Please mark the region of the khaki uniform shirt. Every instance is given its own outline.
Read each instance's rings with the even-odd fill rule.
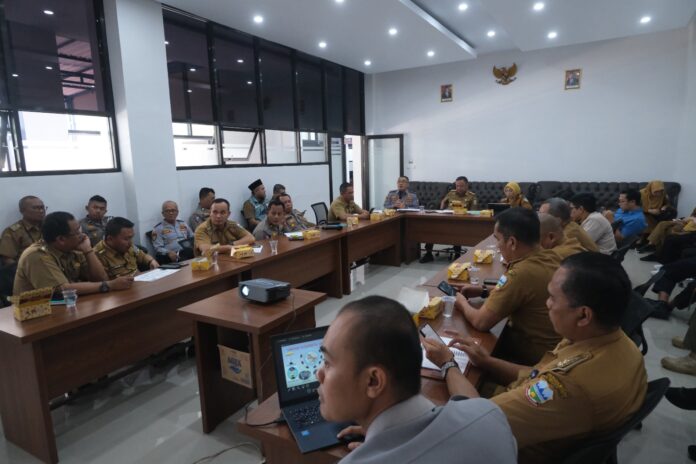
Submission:
[[[19,259],[13,290],[13,295],[18,295],[23,292],[46,287],[56,287],[67,283],[85,281],[89,280],[87,272],[88,268],[86,259],[83,253],[76,251],[64,253],[48,245],[41,240],[29,246]]]
[[[522,196],[521,200],[520,200],[518,205],[513,205],[511,204],[512,207],[522,207],[526,209],[533,209],[533,207],[526,197]],[[500,200],[500,203],[510,204],[510,200],[506,197]]]
[[[303,213],[293,208],[292,213],[286,215],[286,223],[288,227],[289,231],[293,232],[315,227],[315,224],[312,223],[305,218]]]
[[[41,231],[40,227],[35,226],[27,222],[22,219],[8,227],[4,230],[0,239],[0,256],[18,261],[23,251],[28,248],[31,244],[41,240]]]
[[[106,225],[112,218],[111,216],[106,216],[100,221],[95,221],[87,216],[80,220],[79,223],[83,233],[85,233],[89,238],[91,246],[93,247],[104,238],[104,233]]]
[[[120,276],[132,276],[141,268],[148,269],[150,262],[154,259],[148,254],[133,245],[124,255],[110,247],[102,239],[94,248],[97,257],[102,264],[109,278],[113,279]]]
[[[571,239],[573,238],[579,241],[581,245],[585,250],[595,252],[600,251],[596,244],[583,228],[578,224],[571,220],[564,228],[564,233],[567,239]]]
[[[547,353],[533,369],[523,370],[516,381],[509,386],[507,391],[491,398],[506,415],[518,444],[520,463],[562,462],[564,456],[585,437],[615,430],[642,406],[647,388],[647,378],[642,355],[635,345],[619,328],[609,334],[574,343],[564,338],[553,351]]]
[[[562,260],[569,256],[582,252],[587,251],[581,244],[578,240],[574,238],[570,238],[566,237],[564,242],[550,249],[559,255],[559,259]]]
[[[201,255],[199,247],[202,244],[213,245],[217,244],[224,245],[232,245],[234,241],[241,239],[248,234],[248,231],[233,221],[228,221],[222,230],[215,228],[212,224],[210,218],[201,224],[195,231],[194,244],[195,242],[194,251],[197,257]]]
[[[500,278],[496,286],[486,300],[484,309],[493,312],[502,319],[507,317],[508,321],[498,345],[504,359],[531,366],[540,360],[545,352],[554,348],[561,338],[554,330],[548,315],[546,303],[548,296],[547,286],[561,261],[560,256],[552,250],[540,249],[523,258],[509,263],[507,270]]]
[[[286,232],[290,232],[290,230],[285,224],[277,225],[273,225],[268,222],[268,217],[259,223],[256,227],[253,232],[254,238],[257,240],[264,240],[270,238],[275,235],[277,240],[277,237],[282,235]]]
[[[331,203],[329,210],[328,219],[330,221],[338,221],[339,215],[344,214],[361,214],[364,210],[358,205],[353,201],[346,203],[340,195]]]
[[[477,197],[475,193],[471,191],[467,191],[464,195],[457,194],[456,190],[450,190],[445,197],[445,201],[444,208],[447,209],[450,205],[452,201],[460,201],[463,207],[469,210],[474,210],[478,209],[478,202]]]
[[[189,225],[194,232],[197,228],[197,227],[209,218],[210,214],[210,209],[203,208],[199,205],[196,210],[192,214],[189,219]]]

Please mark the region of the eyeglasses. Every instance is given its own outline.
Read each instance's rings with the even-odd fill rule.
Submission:
[[[166,209],[161,212],[165,213],[175,213],[179,211],[178,209]]]

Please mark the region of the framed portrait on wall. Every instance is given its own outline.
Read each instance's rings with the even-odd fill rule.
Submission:
[[[440,85],[440,98],[441,102],[449,102],[453,101],[453,85],[451,84]]]
[[[565,90],[578,89],[580,88],[582,71],[581,69],[574,69],[570,70],[565,70]]]

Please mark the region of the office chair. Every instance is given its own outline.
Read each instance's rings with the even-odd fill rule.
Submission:
[[[630,431],[638,427],[641,423],[658,404],[667,390],[671,381],[667,378],[661,378],[649,382],[644,402],[640,409],[620,427],[614,431],[587,440],[580,444],[576,450],[567,456],[561,463],[564,464],[585,464],[589,463],[606,464],[618,464],[617,453],[617,447],[623,437]]]
[[[651,315],[654,310],[654,306],[650,304],[637,292],[633,290],[627,309],[621,322],[621,327],[628,337],[635,342],[637,347],[641,348],[641,351],[644,356],[648,353],[648,345],[642,327],[642,323]]]
[[[639,239],[639,235],[633,235],[635,236],[628,237],[623,240],[620,247],[615,251],[610,256],[620,263],[622,263],[626,254],[630,248],[632,248]]]
[[[318,202],[320,203],[315,203],[311,205],[315,215],[316,220],[316,224],[319,225],[324,224],[328,222],[328,208],[324,202]]]

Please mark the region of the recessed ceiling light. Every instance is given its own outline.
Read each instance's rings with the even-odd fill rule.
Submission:
[[[192,68],[194,67],[190,68],[191,73],[192,72],[196,72],[196,68]]]
[[[547,38],[551,39],[555,39],[557,36],[558,35],[556,31],[551,31],[547,34]]]
[[[545,8],[545,4],[542,2],[536,2],[535,4],[534,2],[533,9],[535,11],[540,11],[544,9]]]
[[[427,52],[427,56],[429,57],[433,57],[435,54],[436,53],[432,50],[430,50]]]
[[[190,89],[187,90],[188,93],[192,93],[193,91]]]
[[[244,63],[244,60],[243,59],[239,59],[238,58],[237,63]]]
[[[389,35],[395,36],[398,32],[398,30],[397,29],[392,27],[388,31]]]
[[[371,64],[372,64],[370,60],[365,60],[364,63],[365,66],[371,66]]]
[[[249,85],[252,85],[254,83],[251,81],[247,81],[248,86]]]
[[[169,45],[169,41],[166,41],[165,39],[165,43],[164,41],[165,45]]]
[[[336,3],[340,3],[339,4],[344,2],[344,0],[335,0]]]
[[[458,6],[458,10],[461,11],[466,11],[468,8],[468,4],[464,3],[460,3]]]
[[[652,18],[649,16],[645,16],[641,18],[640,21],[641,24],[646,24],[650,22]]]
[[[12,77],[19,77],[19,75],[15,73],[14,74],[13,72]]]
[[[493,37],[497,34],[496,33],[494,30],[490,30],[487,32],[487,36],[492,38]]]
[[[53,67],[51,66],[45,66],[45,69],[48,70],[53,70]]]
[[[50,16],[53,15],[54,15],[54,11],[46,9],[47,10],[43,10],[43,13]]]
[[[253,21],[258,24],[263,23],[264,19],[263,16],[259,15],[255,15],[253,18]]]
[[[327,47],[327,43],[324,41],[320,41],[322,42],[319,42],[318,46],[321,48],[325,48]]]

